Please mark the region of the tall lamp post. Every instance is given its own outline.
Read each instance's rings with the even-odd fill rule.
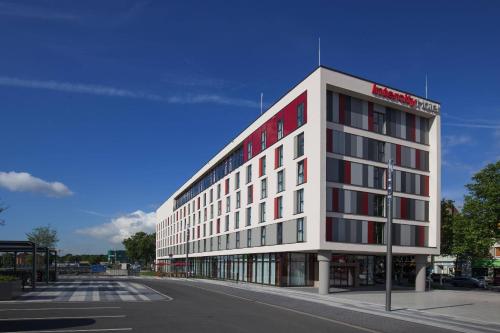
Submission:
[[[187,225],[186,240],[186,278],[188,278],[189,272],[189,266],[188,262],[189,254],[189,236],[190,228],[190,224],[188,221]]]
[[[391,311],[391,303],[392,281],[392,211],[393,189],[392,185],[393,175],[393,161],[391,158],[388,162],[387,183],[387,195],[386,214],[387,218],[386,229],[386,242],[387,246],[386,257],[386,302],[385,311]]]

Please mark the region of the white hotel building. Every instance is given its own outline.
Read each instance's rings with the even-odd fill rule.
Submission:
[[[425,266],[427,255],[439,255],[440,229],[440,107],[438,103],[367,80],[320,66],[282,97],[196,173],[157,210],[157,241],[156,260],[163,271],[185,270],[186,250],[189,255],[189,271],[196,276],[244,281],[283,286],[319,286],[319,293],[327,293],[330,286],[352,287],[383,282],[385,272],[386,174],[387,160],[394,159],[393,244],[395,281],[415,283],[417,290],[423,290],[425,283]]]

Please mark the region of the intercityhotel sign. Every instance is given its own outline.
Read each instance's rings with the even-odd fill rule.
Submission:
[[[377,84],[372,84],[372,94],[390,101],[408,106],[408,107],[423,111],[429,112],[435,114],[439,113],[440,108],[439,104],[434,103],[414,97],[408,94],[395,91],[389,89],[385,87],[378,86]]]

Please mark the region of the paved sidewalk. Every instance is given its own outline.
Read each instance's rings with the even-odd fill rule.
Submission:
[[[315,288],[284,288],[246,283],[239,283],[227,281],[202,279],[164,278],[158,278],[152,277],[152,279],[179,281],[201,285],[217,286],[225,288],[231,288],[293,298],[365,313],[449,329],[460,332],[480,332],[485,333],[500,332],[500,298],[498,293],[494,293],[474,291],[448,291],[436,290],[431,292],[419,293],[411,291],[394,291],[393,296],[393,312],[386,312],[384,304],[385,298],[384,292],[377,291],[353,292],[338,292],[327,295],[318,295]]]

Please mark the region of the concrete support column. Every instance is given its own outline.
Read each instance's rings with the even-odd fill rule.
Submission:
[[[416,272],[415,287],[415,291],[420,292],[424,292],[426,289],[426,273],[427,255],[415,255]]]
[[[330,281],[330,271],[331,251],[318,251],[317,260],[318,258],[318,273],[319,283],[318,294],[325,295],[329,293]]]

